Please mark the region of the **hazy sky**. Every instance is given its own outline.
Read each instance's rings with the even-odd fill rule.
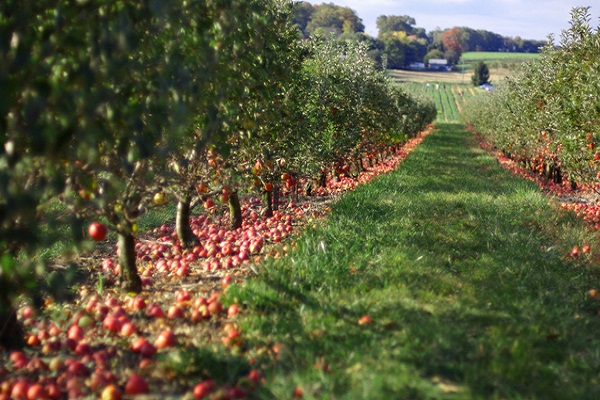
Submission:
[[[458,26],[463,26],[475,29],[482,29],[510,37],[520,36],[524,39],[532,39],[545,40],[550,33],[554,33],[556,41],[559,42],[561,31],[569,27],[571,9],[576,6],[591,6],[592,18],[590,24],[594,29],[600,27],[600,0],[338,0],[318,1],[308,0],[312,5],[331,3],[353,9],[362,20],[367,33],[373,36],[377,36],[376,20],[379,15],[407,15],[416,19],[416,27],[423,27],[429,32],[439,27],[443,29]]]

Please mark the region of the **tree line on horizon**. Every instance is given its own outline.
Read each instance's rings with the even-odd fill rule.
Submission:
[[[293,9],[294,23],[305,39],[316,36],[333,36],[339,40],[356,40],[366,42],[369,46],[371,56],[379,66],[394,69],[404,68],[414,63],[426,63],[431,59],[446,59],[450,66],[457,65],[463,52],[474,51],[536,53],[545,45],[546,41],[523,39],[519,36],[512,38],[488,31],[472,29],[467,27],[456,27],[445,29],[438,29],[428,32],[423,28],[416,26],[416,20],[409,16],[392,16],[380,15],[377,20],[378,36],[373,37],[364,32],[365,27],[356,12],[350,8],[328,3],[317,5],[304,1],[295,1]]]

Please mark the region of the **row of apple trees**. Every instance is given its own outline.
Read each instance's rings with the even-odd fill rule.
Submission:
[[[268,202],[281,173],[292,180],[324,171],[343,160],[385,150],[422,130],[436,116],[432,104],[407,96],[374,69],[363,46],[315,41],[303,44],[289,21],[291,3],[282,0],[128,1],[7,0],[0,5],[0,148],[0,345],[18,345],[21,337],[13,304],[19,294],[41,299],[42,294],[60,295],[67,288],[76,266],[56,268],[44,251],[55,242],[60,225],[69,224],[73,227],[72,250],[74,254],[88,243],[86,222],[101,219],[117,234],[122,290],[139,292],[142,288],[135,261],[136,220],[146,211],[161,204],[165,194],[178,202],[176,221],[178,237],[186,248],[198,241],[191,231],[189,221],[192,208],[219,195],[230,203],[233,229],[241,223],[238,192],[253,185]],[[48,210],[59,198],[64,209],[59,219]]]
[[[569,180],[572,186],[583,185],[597,186],[600,179],[600,96],[600,32],[591,28],[588,7],[573,8],[570,29],[563,32],[561,43],[557,46],[551,41],[544,49],[541,58],[527,65],[523,74],[508,80],[490,95],[475,97],[465,112],[468,123],[502,151],[535,171],[560,184]]]

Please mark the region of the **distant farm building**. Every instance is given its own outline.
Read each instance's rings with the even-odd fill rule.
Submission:
[[[430,59],[428,65],[429,63],[429,68],[430,70],[441,71],[449,71],[450,69],[449,64],[448,66],[448,61],[444,59]]]
[[[488,92],[490,92],[494,90],[496,86],[490,83],[485,83],[481,85],[478,87]]]
[[[425,63],[419,62],[414,62],[409,65],[410,69],[415,70],[425,70],[426,66],[425,67]]]

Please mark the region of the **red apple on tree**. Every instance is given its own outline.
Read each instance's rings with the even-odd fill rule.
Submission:
[[[206,184],[202,183],[197,186],[197,190],[199,194],[203,194],[208,193],[209,189],[209,188]]]
[[[213,209],[215,205],[214,201],[210,198],[209,198],[205,200],[204,204],[204,208],[208,210]]]
[[[94,221],[89,225],[88,232],[89,236],[95,241],[101,241],[105,239],[107,235],[107,228],[104,224],[100,222]]]
[[[252,170],[252,172],[256,175],[260,175],[262,172],[263,167],[263,163],[260,159],[256,161]]]

